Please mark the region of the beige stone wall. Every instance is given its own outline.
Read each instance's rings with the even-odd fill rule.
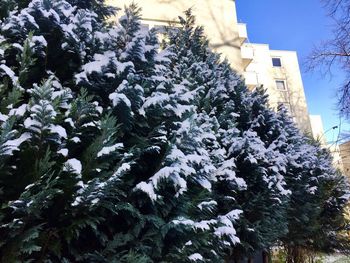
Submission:
[[[350,141],[339,145],[340,154],[342,162],[343,170],[344,174],[349,178],[350,178]]]
[[[330,150],[333,160],[333,165],[335,168],[340,170],[343,174],[348,176],[348,178],[350,178],[349,173],[349,171],[346,175],[345,171],[341,154],[340,149],[341,148],[337,145],[329,145],[328,148]],[[343,153],[344,155],[344,152]]]
[[[134,2],[142,9],[142,22],[149,25],[150,27],[158,25],[167,25],[171,22],[178,23],[178,16],[183,16],[185,10],[192,8],[193,13],[196,17],[197,24],[203,26],[206,34],[209,39],[212,48],[220,53],[230,61],[233,68],[242,73],[242,66],[240,52],[240,46],[243,41],[242,37],[246,36],[245,25],[237,23],[235,1],[229,0],[142,0],[108,0],[107,3],[118,7],[127,6]]]

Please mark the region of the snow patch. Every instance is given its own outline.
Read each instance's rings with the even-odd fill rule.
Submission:
[[[33,36],[32,38],[32,42],[36,43],[40,43],[39,44],[46,47],[47,46],[47,42],[45,38],[42,36]]]
[[[9,76],[13,83],[17,83],[18,78],[16,76],[14,72],[15,71],[13,71],[7,66],[3,64],[1,64],[0,66],[0,70],[1,68],[5,73],[5,74]]]
[[[51,132],[58,134],[60,137],[65,139],[67,138],[67,134],[65,129],[62,126],[58,125],[51,125],[50,128]]]
[[[13,153],[13,151],[18,151],[19,149],[18,147],[24,142],[31,138],[31,135],[28,133],[24,133],[18,138],[13,140],[9,140],[4,143],[3,145],[7,148],[5,152],[4,151],[4,155],[12,155]]]
[[[102,150],[101,150],[97,153],[97,157],[101,157],[101,156],[110,154],[112,152],[116,151],[118,149],[123,148],[123,143],[118,143],[116,144],[111,146],[103,147]]]
[[[60,150],[56,153],[63,155],[65,157],[69,156],[68,155],[68,149],[65,148]]]
[[[0,114],[0,121],[5,122],[7,121],[9,117],[8,116],[1,113]]]
[[[109,96],[109,98],[112,102],[113,106],[116,106],[122,102],[129,107],[131,107],[131,103],[129,99],[123,94],[119,93],[111,93]]]
[[[157,195],[155,194],[154,189],[152,185],[152,184],[144,182],[140,182],[142,183],[137,184],[135,188],[136,189],[140,190],[144,192],[149,196],[152,201],[156,200],[157,199]]]
[[[13,109],[10,110],[9,115],[10,116],[16,115],[17,116],[24,116],[24,114],[25,114],[27,110],[27,106],[29,105],[26,104],[22,104],[20,107]]]
[[[69,139],[75,143],[77,143],[81,142],[80,138],[76,137],[72,137],[74,138]]]
[[[81,162],[78,160],[74,158],[67,160],[64,165],[63,171],[71,171],[77,174],[81,174],[82,168]]]
[[[198,253],[195,253],[191,255],[187,258],[190,259],[192,261],[194,261],[203,260],[203,259],[202,255]]]

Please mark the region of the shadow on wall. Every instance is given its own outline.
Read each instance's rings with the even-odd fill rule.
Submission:
[[[298,87],[298,81],[292,80],[294,79],[289,78],[288,74],[286,74],[287,90],[289,91],[285,93],[284,96],[288,96],[284,99],[290,103],[291,109],[291,116],[295,118],[298,127],[307,135],[308,135],[312,136],[312,132],[310,119],[303,87]],[[293,85],[296,85],[296,87],[292,89]],[[302,86],[302,82],[300,82],[301,84]],[[287,88],[290,87],[292,88]]]
[[[109,0],[107,3],[121,7],[127,6],[134,2],[143,9],[142,17],[148,20],[157,19],[164,21],[174,22],[178,20],[178,16],[183,16],[185,11],[191,8],[199,24],[203,24],[208,31],[206,31],[207,36],[212,40],[211,46],[215,49],[222,47],[232,47],[240,49],[239,40],[238,36],[233,29],[233,27],[237,22],[235,16],[235,10],[229,10],[235,8],[235,4],[228,0],[219,1],[215,0],[193,0],[195,1],[181,0],[176,1],[170,0],[117,0],[119,1]],[[157,7],[152,9],[148,8],[150,6]]]

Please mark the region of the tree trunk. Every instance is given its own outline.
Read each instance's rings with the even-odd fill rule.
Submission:
[[[303,248],[296,246],[287,246],[286,249],[287,254],[286,263],[303,263],[307,262],[307,255],[304,250]]]
[[[262,254],[263,263],[269,263],[269,259],[270,257],[269,252],[263,251]]]

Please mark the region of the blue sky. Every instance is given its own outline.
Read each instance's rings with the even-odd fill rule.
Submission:
[[[305,92],[307,99],[310,114],[318,114],[322,116],[324,128],[328,142],[332,142],[338,138],[339,129],[332,129],[333,126],[341,126],[341,131],[350,130],[349,125],[343,120],[340,121],[336,104],[336,91],[343,81],[343,76],[340,71],[334,70],[332,78],[322,76],[319,72],[307,73],[302,67],[303,62],[314,46],[323,40],[331,39],[331,21],[326,15],[326,10],[322,7],[321,0],[301,0],[297,1],[293,0],[236,0],[238,19],[239,22],[247,23],[249,41],[253,43],[264,43],[269,44],[271,49],[294,50],[298,52],[299,61],[301,68]]]

